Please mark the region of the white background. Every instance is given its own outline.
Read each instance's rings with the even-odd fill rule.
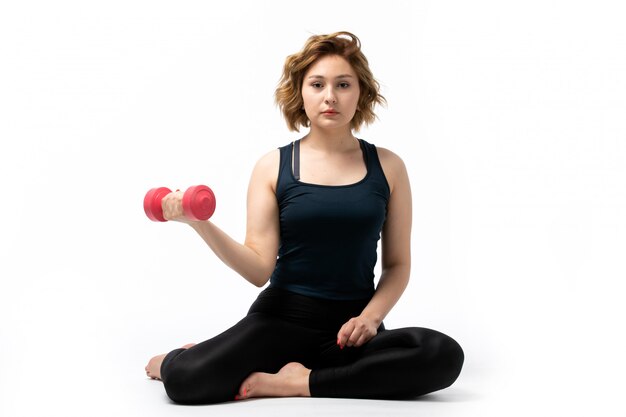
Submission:
[[[0,13],[0,416],[33,416],[52,411],[66,415],[210,415],[308,415],[385,414],[410,415],[624,415],[623,387],[625,339],[623,327],[626,237],[626,41],[625,10],[618,1],[402,1],[229,1],[2,1]],[[403,298],[386,320],[387,327],[419,326],[435,328],[456,338],[466,350],[466,367],[453,387],[413,402],[300,399],[250,401],[206,407],[183,407],[170,404],[159,382],[146,379],[143,368],[150,356],[214,336],[240,319],[259,291],[222,264],[191,229],[181,224],[149,222],[142,210],[142,197],[151,186],[184,187],[207,183],[218,196],[214,222],[238,241],[244,241],[246,188],[252,168],[258,157],[304,134],[289,132],[272,98],[286,56],[300,49],[310,35],[349,29],[358,36],[389,105],[378,111],[379,121],[357,136],[398,153],[408,166],[414,198],[413,261],[412,280]]]

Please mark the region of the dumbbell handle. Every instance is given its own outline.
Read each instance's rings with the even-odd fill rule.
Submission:
[[[182,203],[184,215],[187,219],[197,221],[206,220],[210,218],[215,210],[216,203],[214,194],[210,188],[204,185],[193,186],[188,188],[183,195]],[[148,218],[154,221],[164,222],[167,221],[163,216],[162,203],[162,199],[172,191],[165,187],[160,187],[149,190],[144,197],[144,210]]]

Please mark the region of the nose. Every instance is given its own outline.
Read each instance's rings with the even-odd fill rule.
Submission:
[[[336,103],[336,98],[333,91],[332,87],[329,87],[326,92],[325,99],[325,103],[327,104],[332,103]]]

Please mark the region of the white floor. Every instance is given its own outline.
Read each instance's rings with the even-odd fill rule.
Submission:
[[[256,399],[219,405],[192,407],[184,407],[185,414],[191,416],[198,415],[243,416],[342,416],[349,415],[372,416],[404,416],[425,415],[434,416],[467,415],[467,410],[463,404],[468,402],[470,396],[459,388],[446,393],[434,394],[417,401],[387,401],[303,398],[273,399]],[[180,415],[180,406],[170,404],[165,398],[162,391],[151,386],[140,392],[159,398],[150,407],[151,411],[161,416]]]
[[[27,388],[30,384],[24,384],[23,391],[15,397],[4,391],[0,410],[1,416],[37,416],[47,414],[74,416],[129,416],[148,415],[156,417],[167,416],[265,416],[277,417],[310,416],[447,416],[554,416],[558,415],[579,416],[597,415],[606,416],[623,416],[626,408],[617,402],[617,397],[596,397],[562,396],[560,392],[542,393],[533,392],[532,387],[521,388],[518,392],[498,393],[497,387],[490,387],[469,375],[463,377],[451,388],[411,401],[394,401],[300,398],[274,399],[256,399],[215,405],[195,406],[184,406],[173,404],[167,398],[160,382],[146,379],[137,372],[115,382],[104,378],[99,378],[96,374],[68,386],[67,381],[60,378],[35,381],[34,392]]]

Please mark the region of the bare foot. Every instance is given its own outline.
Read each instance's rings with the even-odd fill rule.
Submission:
[[[160,372],[160,368],[166,354],[163,354],[152,357],[145,368],[147,376],[151,378],[156,380],[160,380],[161,378]]]
[[[292,362],[287,364],[275,374],[257,372],[253,373],[244,380],[240,387],[239,392],[235,399],[244,399],[256,397],[292,397],[299,396],[310,397],[309,384],[309,375],[311,370],[296,362]]]
[[[157,380],[161,380],[160,370],[161,366],[166,354],[162,354],[151,358],[145,368],[147,376],[153,379]],[[195,343],[190,343],[181,347],[187,349],[195,345]]]

